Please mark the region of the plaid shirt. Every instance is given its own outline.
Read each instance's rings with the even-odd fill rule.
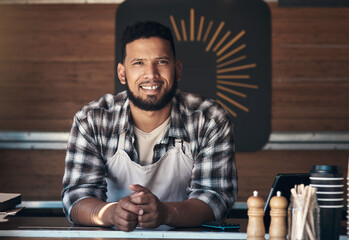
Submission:
[[[237,174],[234,155],[235,154],[232,125],[229,115],[221,106],[211,100],[177,90],[176,96],[172,100],[170,123],[161,141],[154,148],[153,162],[159,160],[168,150],[175,139],[180,139],[189,143],[194,163],[190,185],[187,190],[188,198],[200,199],[211,207],[217,220],[224,218],[237,196]],[[129,103],[126,92],[122,92],[117,95],[107,94],[98,100],[90,103],[80,110],[75,116],[68,143],[66,158],[65,173],[63,180],[62,200],[64,211],[70,220],[70,212],[74,204],[83,198],[92,197],[106,201],[107,186],[106,181],[106,161],[112,157],[117,151],[119,135],[126,130],[125,151],[133,161],[138,162],[138,155],[134,146],[135,138],[131,124],[131,119]]]

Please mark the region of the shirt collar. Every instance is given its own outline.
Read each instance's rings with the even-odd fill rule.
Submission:
[[[126,131],[130,133],[132,133],[131,120],[131,116],[129,100],[130,99],[126,98],[126,92],[122,92],[122,94],[125,94],[125,100],[121,107],[121,109],[118,116],[116,116],[119,120],[118,134],[120,135],[122,133]]]
[[[188,141],[188,135],[185,129],[180,109],[180,105],[178,101],[177,96],[180,91],[181,90],[177,90],[177,93],[175,97],[173,98],[172,103],[171,115],[170,117],[171,119],[170,126],[168,134],[169,137],[174,137],[172,138]]]

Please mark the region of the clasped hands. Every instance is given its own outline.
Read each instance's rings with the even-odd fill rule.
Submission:
[[[140,185],[129,185],[130,189],[135,192],[128,196],[123,198],[116,204],[110,210],[111,221],[119,230],[126,231],[130,231],[134,230],[137,226],[147,228],[155,228],[160,225],[165,224],[166,218],[166,206],[148,189]]]

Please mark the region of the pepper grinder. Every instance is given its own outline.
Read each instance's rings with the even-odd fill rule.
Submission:
[[[258,195],[258,191],[254,191],[253,196],[249,197],[247,201],[248,211],[248,216],[247,235],[247,239],[250,240],[265,240],[265,229],[263,215],[264,217],[264,200],[259,196]]]

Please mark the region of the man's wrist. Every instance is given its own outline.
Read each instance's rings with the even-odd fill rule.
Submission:
[[[108,203],[103,206],[98,212],[97,216],[96,217],[96,225],[105,226],[112,226],[113,224],[113,219],[112,221],[113,216],[115,213],[115,211],[113,210],[118,202],[111,202],[113,203]]]
[[[163,202],[164,210],[164,222],[163,224],[170,226],[174,225],[174,221],[178,215],[178,211],[174,204],[170,202]]]
[[[193,227],[200,226],[202,223],[215,220],[214,214],[211,208],[204,202],[198,199],[189,199],[182,202],[165,202],[164,205],[167,209],[163,211],[165,214],[165,220],[163,224],[170,226],[177,227]]]
[[[74,223],[85,225],[94,226],[109,226],[113,223],[110,221],[108,216],[112,216],[113,215],[108,213],[113,211],[112,208],[116,203],[107,203],[99,199],[93,198],[86,198],[77,202],[73,207],[71,211],[71,217]]]

